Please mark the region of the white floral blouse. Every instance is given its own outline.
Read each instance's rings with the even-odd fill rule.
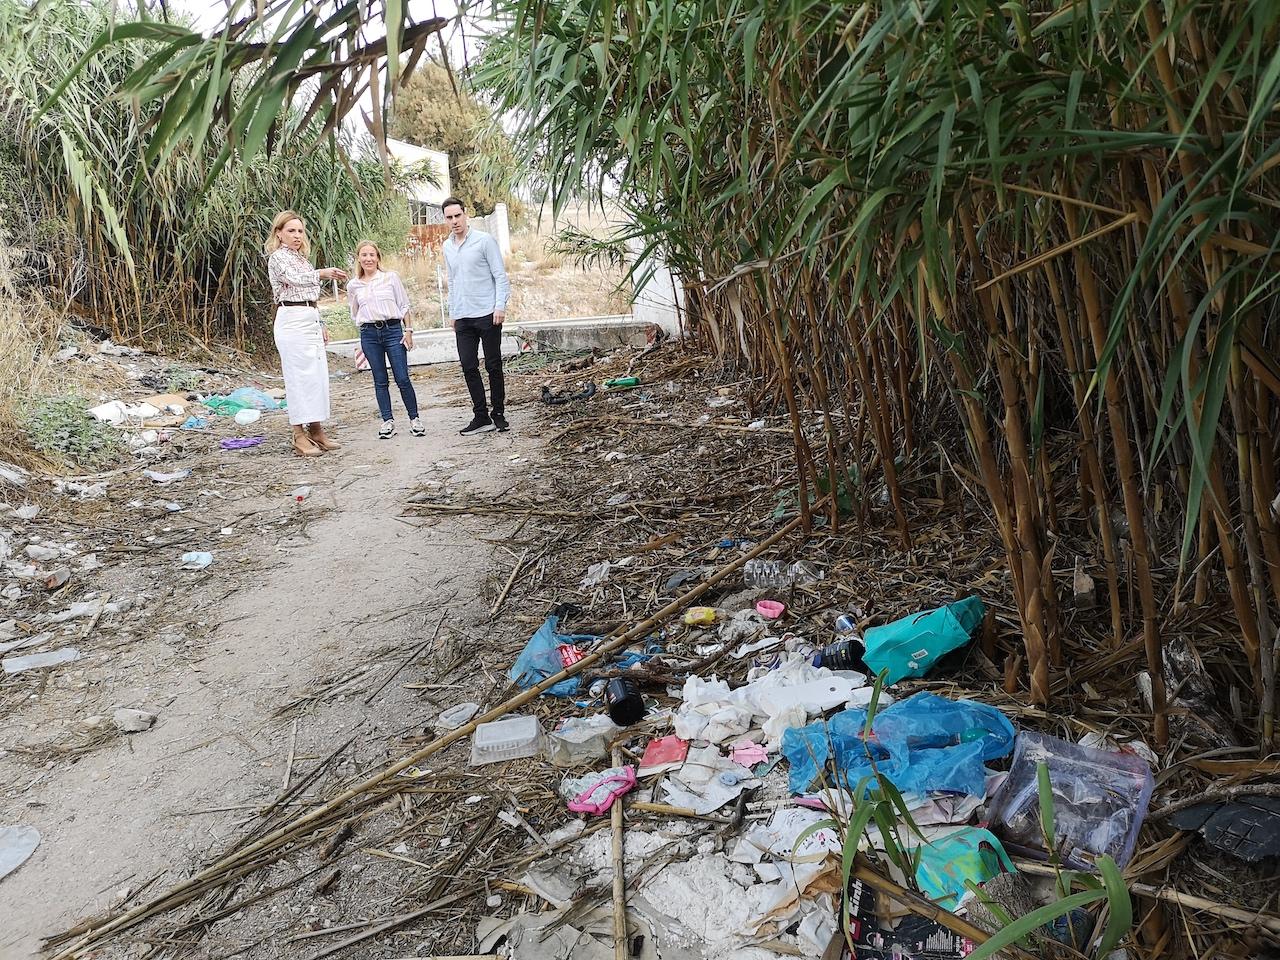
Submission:
[[[317,270],[300,254],[292,249],[280,247],[269,256],[268,271],[272,290],[273,302],[278,304],[287,301],[299,302],[308,301],[316,301],[320,298],[321,282]]]

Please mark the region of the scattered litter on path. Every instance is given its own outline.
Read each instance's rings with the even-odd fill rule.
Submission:
[[[260,445],[265,441],[265,437],[258,436],[254,437],[230,438],[223,438],[218,445],[225,450],[241,450],[256,447]]]
[[[214,561],[213,553],[207,552],[194,551],[185,553],[181,556],[181,565],[180,569],[197,571],[202,570],[209,566]]]

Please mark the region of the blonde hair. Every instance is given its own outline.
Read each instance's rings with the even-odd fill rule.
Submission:
[[[378,269],[381,269],[383,253],[377,243],[371,240],[363,240],[355,247],[355,262],[356,278],[362,280],[365,278],[364,269],[360,263],[359,256],[361,251],[366,247],[372,247],[378,255]]]
[[[283,246],[278,235],[279,231],[292,220],[299,220],[305,226],[305,221],[300,214],[292,210],[283,210],[274,217],[270,233],[265,243],[265,252],[270,255]],[[304,257],[310,257],[310,246],[309,239],[305,235],[300,252]]]

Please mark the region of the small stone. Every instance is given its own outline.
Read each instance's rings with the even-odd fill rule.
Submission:
[[[121,708],[114,711],[113,718],[116,727],[125,733],[141,732],[150,729],[156,720],[156,715],[146,711],[128,708]]]
[[[92,715],[82,719],[81,724],[88,729],[95,729],[101,727],[108,719],[102,715]]]

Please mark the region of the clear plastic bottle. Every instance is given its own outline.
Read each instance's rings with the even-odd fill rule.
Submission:
[[[787,588],[793,585],[815,582],[824,578],[824,572],[810,561],[798,561],[788,565],[780,561],[756,558],[747,562],[743,569],[744,582],[751,589],[776,588]]]

